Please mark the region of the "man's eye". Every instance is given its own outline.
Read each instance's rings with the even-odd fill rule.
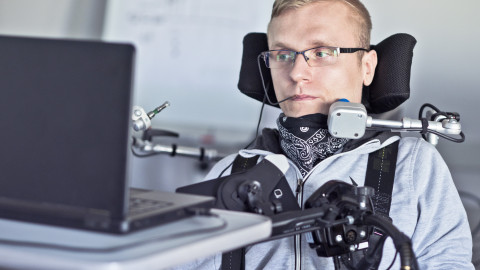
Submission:
[[[315,58],[324,58],[332,56],[335,56],[336,53],[334,49],[326,47],[320,47],[311,50],[311,55]]]
[[[284,61],[289,61],[290,57],[291,59],[290,54],[286,53],[279,53],[280,54],[277,54],[276,59],[277,61],[286,62]]]
[[[321,58],[329,56],[330,55],[326,52],[320,51],[321,52],[317,52],[316,55],[316,56]]]
[[[332,55],[332,52],[330,50],[322,49],[318,49],[314,51],[314,53],[315,57],[320,58],[322,58],[327,57]]]

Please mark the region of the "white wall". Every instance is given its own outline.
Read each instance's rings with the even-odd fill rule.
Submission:
[[[108,4],[105,20],[104,39],[111,41],[124,41],[133,42],[137,48],[137,74],[135,84],[135,103],[148,109],[155,107],[167,100],[171,103],[170,107],[154,120],[156,124],[178,130],[190,138],[195,139],[202,134],[215,136],[217,143],[246,142],[252,135],[260,107],[259,103],[241,95],[237,89],[238,76],[242,50],[242,39],[246,33],[256,31],[265,32],[272,0],[210,0],[206,1],[190,0],[179,0],[175,1],[163,0],[150,1],[146,0],[135,1],[111,0]]]
[[[9,35],[41,36],[46,37],[59,37],[78,38],[97,39],[101,38],[103,31],[103,21],[105,10],[106,0],[0,0],[0,34]]]

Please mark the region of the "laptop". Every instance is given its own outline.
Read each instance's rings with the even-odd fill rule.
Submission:
[[[135,48],[128,44],[94,41],[4,36],[0,36],[0,122],[3,128],[0,134],[0,218],[4,218],[112,233],[126,233],[173,221],[210,208],[214,202],[213,198],[206,196],[198,196],[157,191],[133,190],[129,189],[129,166],[131,135],[131,102]],[[135,211],[129,206],[131,202],[142,209]]]

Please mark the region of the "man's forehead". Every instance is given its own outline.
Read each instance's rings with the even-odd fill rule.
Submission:
[[[268,27],[268,39],[270,48],[284,48],[300,50],[309,49],[305,47],[326,46],[351,46],[357,44],[357,31],[354,30],[354,24],[351,19],[351,8],[340,2],[322,1],[306,5],[301,8],[287,10],[278,16],[273,18]],[[354,40],[355,44],[351,44]]]
[[[281,40],[272,39],[271,42],[269,39],[269,48],[274,49],[288,49],[292,50],[299,51],[316,47],[325,46],[336,46],[336,42],[328,39],[313,39],[301,40],[300,42],[293,40],[289,39]],[[301,45],[296,44],[301,42]]]
[[[308,10],[309,7],[316,6],[323,6],[324,10],[326,8],[333,7],[340,8],[344,10],[351,15],[361,15],[357,8],[347,1],[343,0],[317,0],[315,1],[307,1],[303,3],[294,2],[289,5],[285,5],[282,9],[278,10],[272,10],[272,12],[277,12],[276,14],[272,14],[271,20],[275,18],[283,15],[286,13],[293,12],[296,10]]]

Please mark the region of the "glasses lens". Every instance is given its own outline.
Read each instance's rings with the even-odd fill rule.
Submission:
[[[267,67],[272,68],[283,68],[283,67],[291,65],[291,64],[294,60],[295,56],[295,52],[294,52],[287,50],[277,50],[273,51],[270,51],[266,52],[265,62],[266,62]]]
[[[309,65],[312,66],[318,67],[319,66],[325,66],[334,64],[336,62],[338,55],[338,49],[333,47],[317,47],[319,48],[314,48],[305,52],[307,56]]]

